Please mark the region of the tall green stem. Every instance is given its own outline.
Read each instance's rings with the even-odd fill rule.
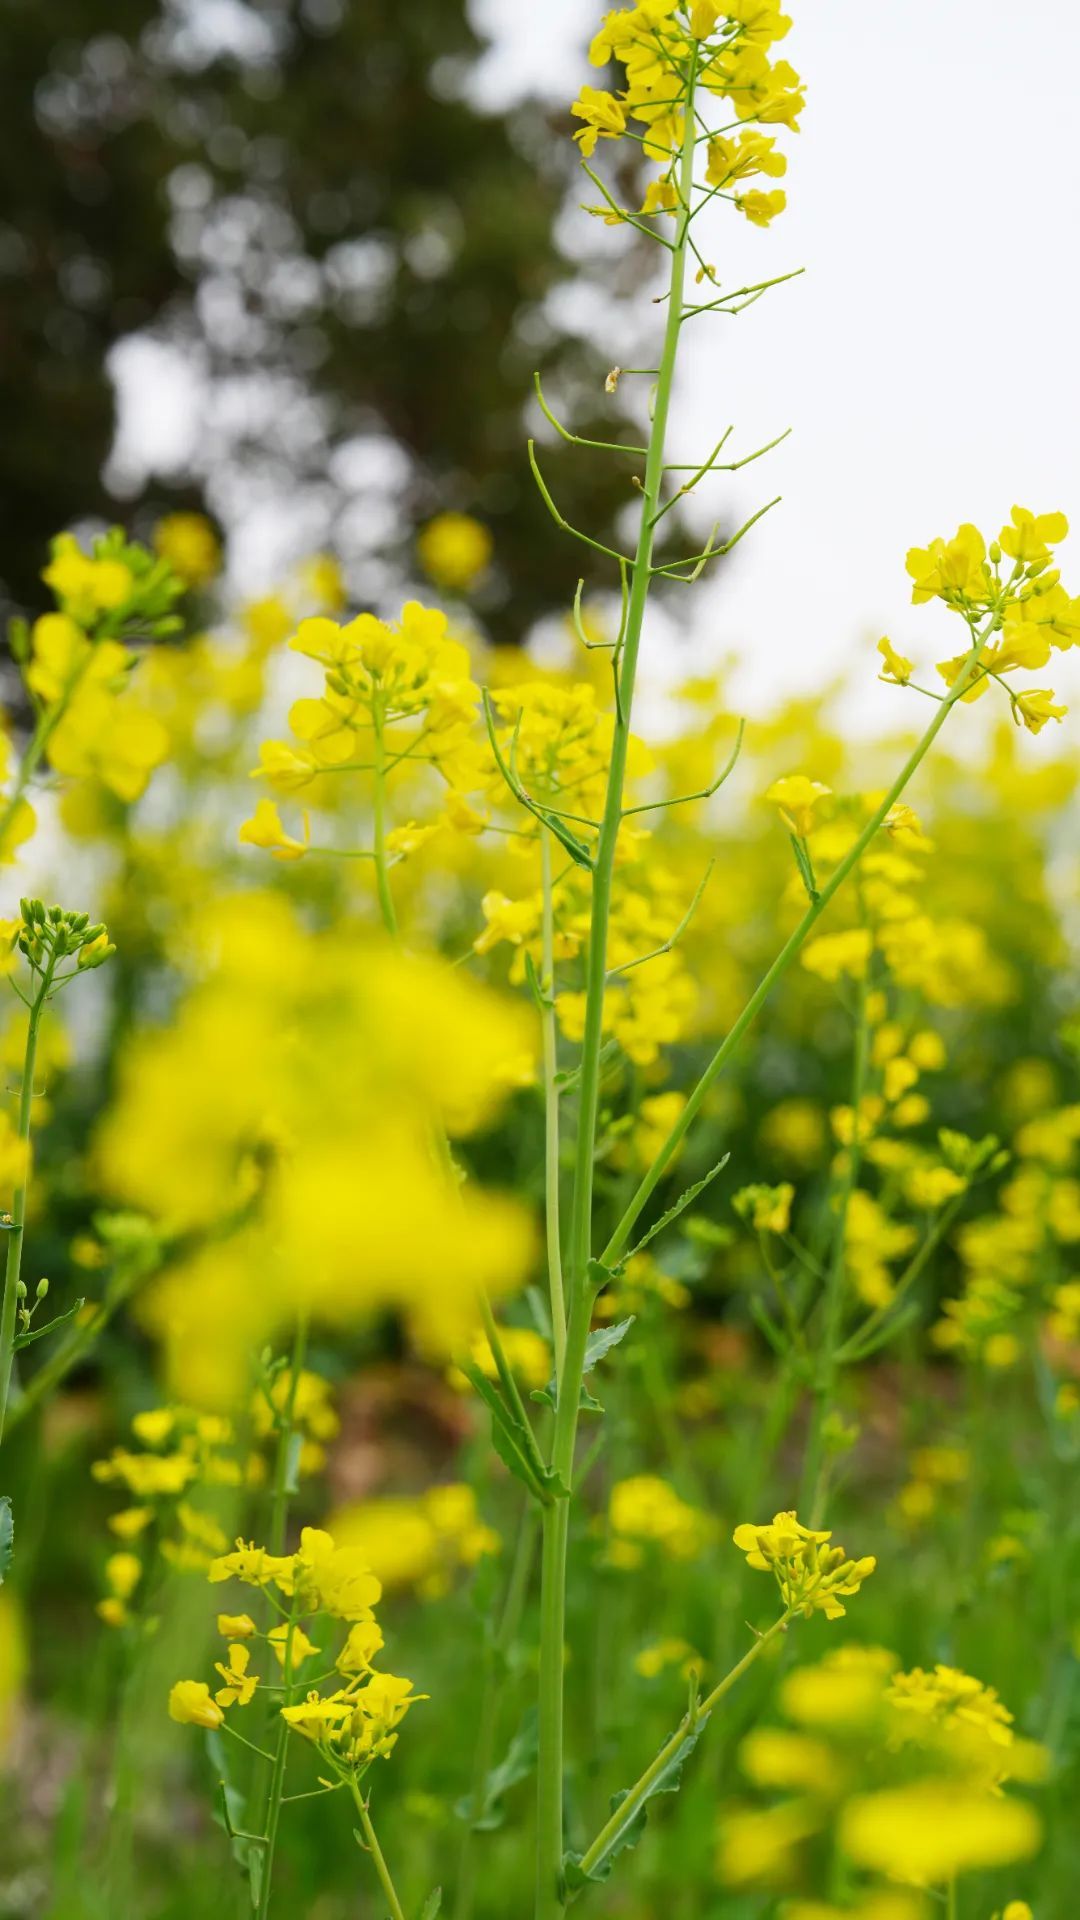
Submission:
[[[562,1378],[566,1340],[566,1316],[561,1247],[560,1194],[560,1129],[556,1017],[555,1013],[554,934],[551,840],[550,831],[541,825],[542,903],[541,1017],[543,1084],[545,1117],[545,1228],[556,1381]]]
[[[372,1824],[367,1804],[364,1800],[355,1778],[350,1783],[352,1795],[357,1811],[365,1844],[370,1851],[381,1886],[389,1907],[391,1920],[405,1920],[405,1916]]]
[[[666,434],[682,316],[695,151],[696,54],[691,56],[679,174],[680,205],[672,254],[665,334],[655,390],[636,552],[632,566],[617,680],[617,700],[606,794],[593,871],[591,918],[586,974],[586,1006],[581,1054],[579,1112],[569,1239],[569,1314],[556,1414],[551,1463],[566,1486],[571,1486],[580,1394],[593,1293],[587,1277],[591,1251],[595,1141],[599,1107],[601,1053],[613,871],[622,816],[630,724],[642,628],[651,577],[655,524],[660,504]],[[539,1706],[536,1920],[556,1920],[563,1910],[561,1887],[563,1843],[563,1713],[566,1564],[570,1500],[561,1499],[545,1510],[543,1524]]]
[[[271,1773],[265,1827],[266,1846],[262,1853],[262,1874],[255,1920],[267,1920],[272,1887],[272,1879],[288,1755],[289,1723],[279,1714],[278,1732]],[[296,1617],[296,1603],[295,1598],[287,1620],[284,1645],[283,1704],[292,1704],[293,1632]]]
[[[18,1294],[24,1237],[27,1194],[29,1185],[29,1161],[33,1081],[40,1024],[56,962],[51,959],[39,980],[38,990],[29,1010],[17,1123],[17,1132],[25,1157],[20,1182],[14,1193],[7,1243],[2,1307],[0,1311],[0,1439],[3,1434],[12,1377],[17,1320]]]

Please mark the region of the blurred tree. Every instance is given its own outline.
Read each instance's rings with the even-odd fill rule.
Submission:
[[[477,595],[477,610],[498,640],[516,640],[540,615],[566,607],[585,553],[556,529],[528,476],[523,418],[535,365],[581,432],[618,437],[626,422],[602,388],[609,361],[599,346],[555,333],[544,303],[580,271],[556,236],[574,156],[534,105],[484,113],[466,95],[480,46],[460,0],[265,0],[257,7],[230,0],[0,0],[0,176],[12,224],[0,226],[0,395],[5,512],[0,577],[13,603],[34,603],[46,539],[59,525],[93,514],[145,522],[169,506],[205,503],[228,531],[247,530],[288,558],[327,542],[344,556],[356,598],[378,604],[418,575],[412,545],[416,524],[447,508],[475,513],[493,533],[495,561]],[[618,509],[632,499],[628,464],[581,452],[553,463],[558,501],[569,518],[609,542]],[[143,417],[142,431],[117,425],[109,359]]]

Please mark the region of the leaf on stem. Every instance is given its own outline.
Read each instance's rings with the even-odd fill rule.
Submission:
[[[624,1257],[623,1264],[627,1263],[644,1248],[668,1226],[674,1222],[681,1214],[712,1182],[728,1163],[731,1154],[726,1154],[703,1178],[686,1189],[670,1209],[666,1211]]]
[[[525,1485],[542,1504],[550,1504],[556,1497],[566,1497],[568,1492],[557,1474],[543,1463],[533,1434],[507,1405],[495,1387],[472,1362],[461,1362],[462,1370],[491,1413],[492,1443],[497,1454],[509,1471]]]
[[[623,1851],[637,1846],[646,1827],[648,1802],[658,1794],[677,1792],[681,1785],[684,1764],[696,1745],[709,1718],[707,1714],[688,1727],[670,1758],[642,1794],[635,1810],[623,1825],[616,1828],[587,1871],[582,1871],[583,1856],[570,1853],[564,1856],[563,1872],[568,1891],[576,1891],[589,1884],[606,1880],[610,1875],[614,1862]],[[620,1790],[610,1801],[612,1816],[616,1815],[634,1790]]]
[[[13,1343],[15,1351],[19,1351],[41,1338],[53,1332],[70,1321],[81,1312],[85,1304],[85,1298],[80,1298],[66,1311],[38,1327],[31,1326],[16,1335]]]
[[[476,1831],[493,1831],[503,1823],[505,1813],[502,1802],[507,1792],[531,1773],[535,1767],[538,1753],[538,1719],[536,1709],[529,1707],[511,1741],[503,1759],[488,1772],[482,1787],[479,1807],[474,1810],[474,1795],[462,1796],[455,1805],[455,1815]]]
[[[593,1371],[598,1362],[623,1340],[637,1316],[631,1315],[621,1321],[595,1330],[589,1334],[586,1344],[582,1372],[583,1377]],[[531,1396],[535,1401],[547,1404],[554,1408],[556,1404],[556,1381],[553,1375],[546,1388],[534,1391]],[[579,1410],[603,1412],[603,1406],[582,1386]]]

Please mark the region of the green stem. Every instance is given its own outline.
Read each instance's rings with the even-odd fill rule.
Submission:
[[[694,1715],[686,1714],[675,1732],[659,1751],[650,1765],[630,1789],[582,1857],[580,1867],[583,1874],[590,1875],[612,1850],[649,1798],[657,1782],[674,1760],[687,1737],[735,1685],[788,1623],[793,1615],[788,1611],[758,1638],[747,1652],[700,1703]]]
[[[266,1846],[262,1858],[262,1877],[255,1920],[265,1920],[269,1910],[273,1869],[288,1755],[289,1724],[279,1712],[278,1736],[273,1759],[265,1824]],[[283,1704],[292,1704],[293,1630],[296,1618],[295,1597],[287,1619],[284,1647],[285,1654],[283,1676],[285,1698]]]
[[[874,1309],[838,1351],[837,1357],[842,1363],[859,1356],[859,1348],[876,1330],[885,1318],[895,1310],[921,1276],[931,1256],[947,1233],[968,1197],[969,1187],[965,1186],[942,1210],[896,1284],[889,1301]]]
[[[373,839],[376,885],[380,909],[386,931],[396,940],[398,933],[397,918],[389,881],[385,839],[386,761],[382,714],[376,708],[373,713],[374,753],[373,782]]]
[[[354,1778],[350,1783],[351,1792],[358,1814],[365,1845],[371,1854],[379,1880],[390,1910],[391,1920],[405,1920],[405,1916],[372,1824],[367,1804],[364,1800],[357,1783]]]
[[[522,1513],[515,1552],[498,1627],[489,1642],[486,1655],[471,1779],[471,1815],[462,1841],[454,1909],[454,1920],[468,1920],[473,1911],[476,1887],[477,1819],[482,1811],[487,1778],[493,1764],[508,1657],[519,1630],[534,1559],[537,1536],[537,1517],[531,1505]]]
[[[545,1214],[547,1259],[556,1380],[561,1379],[566,1345],[566,1314],[561,1249],[560,1196],[560,1128],[556,1016],[555,1011],[554,928],[551,840],[550,831],[540,826],[542,878],[542,965],[540,985],[543,1003],[541,1013],[545,1131]]]
[[[856,867],[891,810],[908,786],[969,681],[977,656],[976,648],[894,782],[853,845],[812,902],[766,972],[693,1089],[680,1116],[636,1190],[600,1258],[609,1266],[622,1251],[641,1213],[679,1149],[711,1089],[773,991],[793,963],[814,926]]]
[[[55,965],[55,958],[51,958],[40,978],[38,991],[29,1009],[16,1132],[26,1157],[20,1182],[14,1192],[10,1225],[8,1229],[2,1306],[0,1310],[0,1439],[3,1435],[12,1376],[17,1322],[18,1294],[24,1237],[27,1195],[29,1184],[29,1151],[34,1072],[40,1023]]]
[[[289,1495],[289,1465],[294,1433],[294,1419],[299,1376],[303,1369],[306,1356],[308,1325],[307,1313],[300,1311],[297,1315],[290,1361],[290,1382],[286,1405],[281,1411],[272,1485],[268,1532],[269,1551],[274,1555],[283,1554]]]
[[[586,1006],[581,1054],[579,1110],[569,1242],[569,1315],[555,1423],[551,1464],[568,1487],[572,1482],[580,1390],[594,1293],[586,1277],[591,1253],[595,1142],[599,1108],[600,1074],[609,923],[615,857],[622,816],[630,724],[642,628],[651,577],[655,519],[662,489],[665,441],[681,323],[694,166],[696,51],[688,73],[683,146],[679,165],[681,205],[672,253],[666,327],[656,386],[643,485],[638,542],[632,569],[616,688],[616,709],[604,809],[595,856],[586,980]],[[544,1512],[542,1553],[536,1887],[535,1920],[555,1920],[562,1913],[563,1795],[563,1710],[566,1567],[570,1501],[561,1498]]]
[[[803,1480],[803,1505],[809,1508],[809,1527],[819,1528],[827,1491],[828,1466],[824,1443],[824,1427],[834,1400],[838,1371],[838,1351],[846,1282],[847,1221],[861,1166],[861,1110],[867,1080],[869,1027],[867,1016],[869,969],[861,984],[856,1022],[852,1093],[852,1135],[843,1170],[828,1270],[822,1298],[823,1314],[822,1342],[814,1388]]]

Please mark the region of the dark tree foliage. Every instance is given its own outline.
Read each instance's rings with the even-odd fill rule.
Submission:
[[[525,456],[525,421],[535,366],[581,432],[635,438],[604,391],[605,347],[557,337],[542,305],[579,268],[561,252],[554,232],[573,169],[573,150],[532,107],[501,116],[470,105],[465,86],[480,49],[459,0],[261,0],[259,5],[180,0],[0,0],[0,171],[9,224],[0,225],[0,392],[4,508],[0,578],[14,604],[41,604],[36,579],[50,532],[82,517],[122,518],[140,528],[168,506],[206,504],[228,532],[269,502],[282,527],[283,563],[302,545],[327,540],[345,556],[356,598],[377,602],[416,572],[411,543],[417,522],[447,507],[474,512],[491,527],[497,560],[477,608],[496,638],[515,641],[541,614],[564,609],[591,556],[557,530],[532,484]],[[206,400],[184,465],[161,474],[108,464],[116,419],[107,356],[134,336],[167,344],[197,370]],[[551,458],[560,508],[599,539],[612,542],[614,516],[632,497],[628,462],[578,452]],[[144,380],[141,403],[152,415],[158,396]]]

